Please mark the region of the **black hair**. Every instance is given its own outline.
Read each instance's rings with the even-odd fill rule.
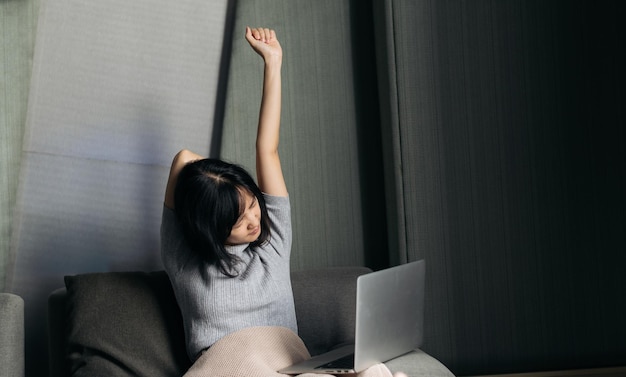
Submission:
[[[257,199],[261,212],[261,232],[258,239],[249,245],[257,246],[262,244],[268,240],[270,235],[268,215],[264,198],[262,192],[249,174],[243,167],[220,160],[207,158],[189,163],[183,167],[178,176],[175,191],[175,210],[182,227],[185,238],[191,250],[202,256],[208,263],[216,266],[227,276],[234,277],[238,275],[237,264],[242,260],[226,250],[225,243],[230,234],[232,229],[245,209],[245,201],[242,196],[243,192],[247,191]]]

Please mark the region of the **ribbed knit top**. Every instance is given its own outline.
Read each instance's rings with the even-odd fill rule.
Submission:
[[[277,197],[264,195],[270,222],[271,239],[259,247],[251,248],[248,244],[232,246],[227,246],[227,251],[238,256],[243,262],[238,266],[239,276],[231,278],[220,272],[219,268],[208,264],[198,255],[190,250],[185,241],[180,224],[173,210],[164,206],[161,229],[161,254],[165,269],[171,281],[183,319],[188,353],[191,360],[195,361],[203,351],[224,336],[241,329],[256,326],[283,326],[297,333],[297,328],[290,276],[289,263],[292,239],[290,205],[288,197]]]

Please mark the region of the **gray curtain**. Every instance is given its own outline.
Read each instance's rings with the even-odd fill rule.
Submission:
[[[624,127],[624,27],[618,16],[617,2],[561,1],[416,1],[389,0],[376,2],[379,71],[388,193],[391,253],[398,251],[400,260],[427,259],[428,272],[425,350],[439,358],[457,374],[481,374],[621,365],[626,357],[626,326],[621,318],[626,311],[625,278],[626,252],[626,133]]]

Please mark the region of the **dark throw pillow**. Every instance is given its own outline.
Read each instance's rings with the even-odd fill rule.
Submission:
[[[175,299],[169,279],[163,271],[149,273],[135,272],[97,273],[65,277],[67,292],[67,307],[68,313],[67,332],[68,346],[67,355],[72,377],[88,376],[93,377],[140,376],[153,377],[180,376],[191,366],[186,352],[181,314]]]

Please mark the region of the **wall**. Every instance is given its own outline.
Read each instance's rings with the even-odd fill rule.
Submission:
[[[401,247],[400,259],[426,259],[428,264],[427,331],[424,348],[459,374],[481,374],[620,365],[626,360],[626,326],[621,318],[626,308],[625,287],[626,241],[626,132],[624,128],[624,29],[617,13],[617,2],[560,1],[556,2],[528,1],[378,1],[379,14],[386,14],[383,31],[388,49],[379,52],[379,72],[392,100],[383,107],[386,141],[386,166],[396,173],[388,178],[389,193],[397,195],[390,216],[392,241]]]

